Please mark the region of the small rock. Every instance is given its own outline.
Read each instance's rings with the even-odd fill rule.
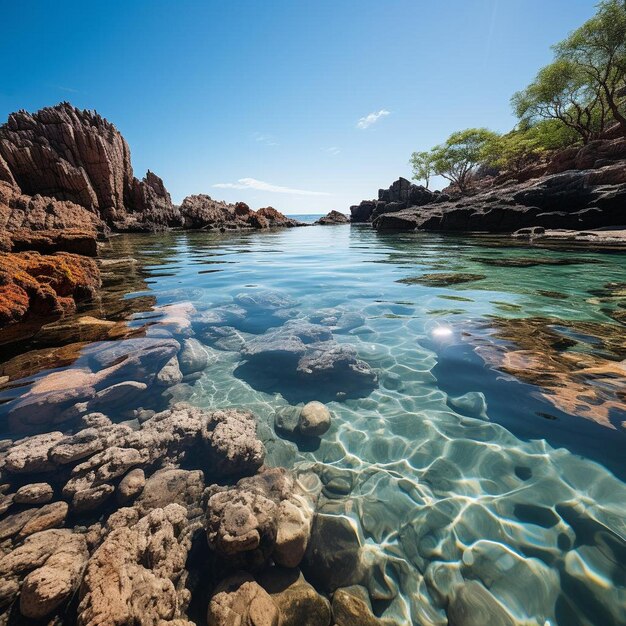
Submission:
[[[249,574],[239,573],[221,582],[213,593],[208,606],[207,618],[208,626],[279,626],[281,622],[280,611],[268,593]]]
[[[93,400],[90,404],[94,406],[102,406],[113,407],[121,404],[141,393],[147,390],[147,386],[145,383],[129,380],[112,385],[98,392]]]
[[[15,495],[14,502],[20,504],[44,504],[50,501],[53,496],[53,488],[47,483],[35,483],[23,486],[18,489]]]
[[[379,626],[382,622],[373,614],[369,595],[366,589],[358,584],[353,586],[338,589],[334,592],[332,602],[332,610],[336,626]]]
[[[124,476],[118,485],[117,494],[118,501],[122,503],[129,501],[138,496],[142,491],[146,482],[144,470],[140,468],[133,469]]]
[[[180,369],[179,362],[176,356],[172,357],[158,373],[156,377],[157,384],[163,387],[169,387],[181,383],[183,379],[183,375]]]
[[[68,503],[60,501],[44,505],[41,509],[37,510],[34,516],[23,525],[17,536],[18,539],[23,539],[28,536],[45,530],[61,526],[64,522],[68,512]]]
[[[305,405],[300,413],[298,425],[298,429],[301,434],[307,436],[320,436],[327,432],[331,424],[331,415],[328,409],[322,403],[315,401],[311,401]]]
[[[361,548],[357,533],[351,521],[346,517],[335,515],[316,514],[313,522],[311,535],[302,564],[302,569],[306,577],[318,588],[330,592],[340,587],[351,585],[359,582],[361,577],[360,556]]]
[[[183,341],[183,346],[178,356],[180,370],[184,376],[203,371],[209,365],[209,351],[196,339],[192,338],[188,338]]]
[[[270,594],[272,599],[279,609],[281,616],[281,626],[329,626],[331,622],[331,610],[329,601],[318,593],[304,578],[298,569],[290,569],[279,567],[270,567],[259,576],[259,583]]]

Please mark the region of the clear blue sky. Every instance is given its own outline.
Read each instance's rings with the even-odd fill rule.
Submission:
[[[456,129],[479,125],[506,132],[515,122],[509,107],[510,94],[523,87],[551,57],[550,46],[594,13],[594,0],[259,0],[97,1],[51,0],[10,2],[2,1],[3,36],[0,40],[0,121],[16,109],[36,110],[66,99],[81,108],[95,109],[117,125],[130,144],[135,174],[141,177],[149,167],[163,178],[176,203],[188,194],[203,192],[228,201],[243,200],[255,208],[270,205],[289,213],[323,213],[333,208],[344,211],[359,200],[373,197],[400,175],[410,177],[408,162],[411,151],[430,148]],[[372,124],[358,121],[383,111]]]

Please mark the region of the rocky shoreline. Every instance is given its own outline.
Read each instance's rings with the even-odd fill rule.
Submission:
[[[179,387],[191,385],[209,365],[213,351],[205,344],[224,323],[249,320],[255,310],[288,311],[291,303],[277,299],[277,294],[245,294],[237,301],[239,310],[224,308],[201,314],[185,302],[155,309],[157,316],[136,337],[86,346],[70,369],[54,370],[30,381],[28,388],[3,388],[4,416],[12,432],[22,432],[24,437],[0,442],[0,623],[21,623],[29,619],[85,625],[120,623],[191,625],[195,623],[347,626],[384,623],[373,614],[371,600],[385,596],[375,581],[377,564],[365,555],[359,535],[348,519],[332,514],[338,505],[334,473],[311,466],[292,469],[277,467],[276,459],[290,458],[289,446],[246,410],[206,410],[176,401]],[[334,343],[326,326],[293,322],[280,335],[269,330],[246,348],[249,358],[279,360],[302,376],[337,380],[347,376],[375,376],[346,347]],[[276,412],[276,430],[295,438],[316,439],[326,434],[333,416],[321,402],[310,402]]]
[[[129,146],[115,126],[94,112],[80,110],[65,102],[33,114],[23,111],[11,114],[7,122],[0,127],[0,345],[30,337],[44,324],[74,312],[83,304],[97,300],[100,277],[96,264],[80,256],[97,257],[98,243],[114,232],[150,232],[173,229],[217,231],[294,227],[304,225],[269,207],[253,210],[241,202],[233,204],[217,201],[204,194],[190,195],[178,206],[174,205],[161,178],[149,171],[141,181],[133,175]]]
[[[580,148],[573,147],[556,153],[546,162],[529,167],[515,175],[509,174],[477,179],[471,194],[461,195],[453,189],[435,193],[401,178],[388,189],[380,189],[377,200],[366,200],[350,208],[352,222],[369,222],[376,230],[414,230],[466,232],[512,233],[524,228],[564,229],[577,231],[612,227],[617,231],[625,227],[624,207],[626,203],[626,139],[618,137],[592,141]]]

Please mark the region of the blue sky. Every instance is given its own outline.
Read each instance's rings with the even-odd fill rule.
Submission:
[[[399,176],[410,177],[409,157],[412,151],[430,148],[455,130],[478,125],[505,132],[515,124],[508,101],[513,92],[523,87],[551,57],[550,46],[593,14],[595,0],[384,0],[151,1],[109,0],[100,2],[5,0],[2,5],[0,121],[17,109],[35,110],[67,99],[80,108],[95,109],[117,125],[129,143],[136,176],[142,177],[148,168],[160,175],[177,203],[190,193],[207,193],[218,199],[247,201],[253,208],[270,205],[288,213],[317,213],[335,209],[347,212],[349,205],[374,196]]]

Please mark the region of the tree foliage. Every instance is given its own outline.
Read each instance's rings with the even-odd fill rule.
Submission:
[[[570,34],[565,40],[554,47],[558,59],[572,64],[584,75],[588,84],[610,111],[613,117],[619,124],[624,135],[626,135],[626,113],[619,94],[626,84],[626,2],[622,0],[605,0],[599,3],[596,15]]]
[[[559,121],[579,134],[585,144],[604,128],[607,110],[601,92],[590,84],[587,76],[576,64],[565,58],[560,58],[539,71],[534,81],[524,90],[513,95],[512,103],[516,113],[521,120],[533,123],[543,119],[553,119]]]
[[[499,135],[485,128],[474,128],[452,133],[445,143],[432,149],[431,154],[434,172],[456,185],[462,193],[466,192],[473,173],[476,167],[485,160],[490,145]]]
[[[427,187],[428,189],[431,176],[434,174],[434,168],[432,152],[426,151],[419,152],[413,152],[410,159],[410,163],[413,171],[413,180],[420,181],[424,181],[426,189]]]
[[[444,143],[426,152],[416,152],[410,157],[415,180],[425,180],[427,187],[432,174],[441,175],[459,188],[462,193],[466,192],[478,167],[484,165],[507,171],[518,172],[542,157],[545,152],[598,138],[610,123],[616,121],[626,137],[626,0],[601,0],[595,15],[554,47],[555,56],[553,62],[540,70],[531,85],[513,95],[512,104],[519,119],[516,129],[504,135],[498,135],[484,128],[475,128],[453,133]]]

